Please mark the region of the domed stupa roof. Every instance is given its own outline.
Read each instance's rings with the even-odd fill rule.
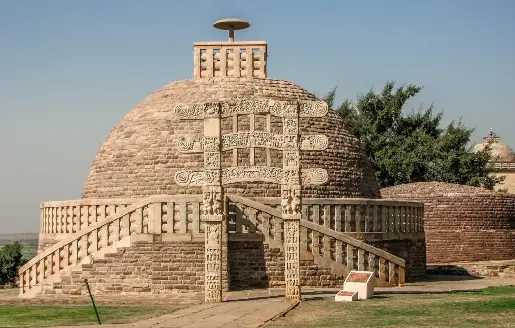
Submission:
[[[492,157],[493,162],[515,162],[515,155],[512,149],[507,145],[502,142],[500,138],[494,133],[491,128],[489,135],[483,138],[483,142],[475,145],[474,147],[474,151],[483,151],[488,144],[490,148],[490,153]]]
[[[246,21],[234,19],[227,19],[214,23],[216,28],[229,30],[229,42],[194,42],[194,78],[170,83],[147,97],[124,116],[118,125],[113,129],[96,155],[83,190],[83,198],[131,198],[162,194],[200,194],[203,187],[178,185],[175,176],[179,171],[204,168],[204,158],[201,152],[184,151],[182,142],[187,136],[203,134],[204,125],[203,120],[185,119],[177,114],[177,108],[183,106],[210,103],[232,104],[244,102],[265,102],[284,101],[300,103],[305,102],[319,102],[313,94],[288,81],[267,78],[267,44],[263,41],[234,42],[234,31],[250,26]],[[305,197],[357,197],[380,198],[379,188],[372,168],[361,148],[358,139],[352,135],[339,116],[330,110],[324,117],[299,117],[299,134],[322,134],[327,137],[323,150],[300,152],[300,168],[323,168],[327,173],[327,183],[320,185],[308,185],[303,188]],[[221,134],[227,134],[245,131],[275,134],[283,132],[281,117],[257,114],[224,116],[221,122]],[[221,152],[221,167],[244,166],[283,166],[282,151],[257,147],[250,150],[244,148]],[[249,197],[279,197],[280,185],[269,182],[228,183],[225,191]]]

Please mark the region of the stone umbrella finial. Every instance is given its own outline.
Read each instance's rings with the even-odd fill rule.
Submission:
[[[234,31],[248,28],[250,26],[249,22],[246,21],[241,19],[235,18],[225,18],[214,22],[213,26],[218,29],[227,30],[229,31],[229,42],[234,42]]]

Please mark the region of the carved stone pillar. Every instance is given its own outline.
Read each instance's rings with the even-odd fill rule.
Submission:
[[[203,207],[201,215],[201,219],[204,223],[205,231],[205,302],[209,303],[222,302],[222,225],[224,218],[223,201],[223,192],[221,182],[221,169],[220,158],[221,146],[220,142],[221,138],[220,133],[220,107],[218,103],[204,104],[204,168],[205,176],[203,188]]]
[[[283,149],[283,177],[281,187],[281,197],[282,213],[284,228],[285,276],[285,281],[286,287],[285,294],[286,300],[301,300],[300,271],[300,225],[302,202],[301,186],[300,157],[299,114],[299,108],[297,104],[287,104],[284,109],[283,124],[283,136],[284,140]]]

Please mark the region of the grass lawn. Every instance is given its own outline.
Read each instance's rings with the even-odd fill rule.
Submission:
[[[403,294],[377,295],[374,299],[351,302],[336,302],[332,299],[304,301],[299,306],[271,324],[267,328],[292,327],[301,328],[318,327],[422,327],[515,327],[515,287],[494,287],[476,291],[436,294]]]
[[[97,320],[92,306],[65,306],[43,305],[16,305],[12,306],[0,305],[0,327],[34,327],[63,326],[97,324]],[[112,323],[128,323],[155,316],[171,313],[177,308],[158,306],[148,307],[136,306],[97,306],[99,314],[102,324]]]

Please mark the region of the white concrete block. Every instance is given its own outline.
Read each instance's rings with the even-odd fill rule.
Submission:
[[[358,293],[356,292],[351,292],[343,290],[340,290],[335,296],[335,301],[343,302],[344,301],[354,301],[358,300]]]
[[[343,290],[351,292],[358,292],[358,299],[368,299],[373,297],[374,293],[375,277],[373,272],[367,271],[351,271],[344,282]]]

